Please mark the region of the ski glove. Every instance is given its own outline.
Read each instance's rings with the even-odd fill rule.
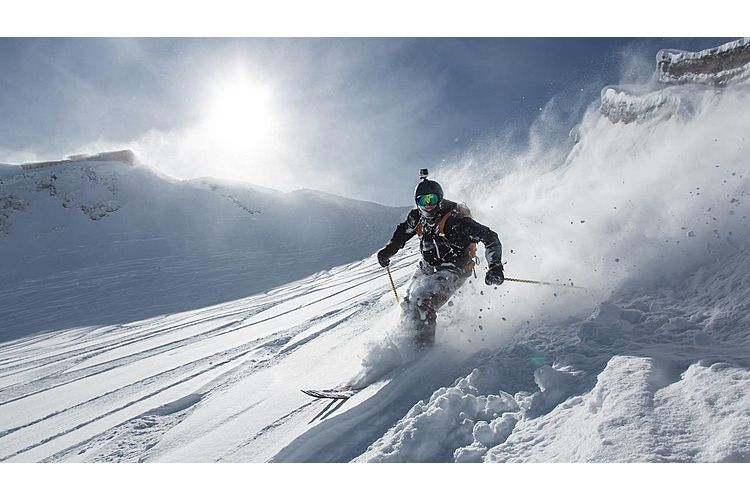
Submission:
[[[390,259],[396,252],[392,249],[390,245],[386,245],[383,249],[380,250],[377,254],[378,263],[383,267],[387,267],[390,263]]]
[[[488,285],[501,285],[504,281],[503,265],[497,265],[488,269],[485,278],[485,283]]]

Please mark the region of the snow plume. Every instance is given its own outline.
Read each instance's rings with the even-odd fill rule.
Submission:
[[[400,367],[406,366],[417,358],[419,354],[414,343],[413,333],[403,328],[399,320],[400,308],[391,307],[394,297],[389,290],[380,300],[391,312],[382,318],[375,324],[371,326],[371,330],[379,333],[364,345],[359,356],[361,361],[361,369],[346,385],[355,388],[364,387],[390,374]],[[397,286],[403,290],[403,286],[412,274],[417,258],[418,252],[415,242],[411,242],[400,254],[391,260],[391,272]]]
[[[506,283],[496,289],[483,285],[484,268],[463,292],[464,297],[443,319],[445,343],[489,346],[466,362],[468,374],[418,404],[356,460],[371,461],[746,461],[750,430],[742,419],[747,407],[747,275],[749,231],[744,206],[750,192],[750,169],[746,157],[750,86],[745,80],[720,87],[693,83],[674,87],[651,80],[647,85],[605,89],[601,102],[590,106],[574,134],[575,144],[546,146],[541,126],[525,151],[513,150],[500,141],[475,147],[437,175],[449,199],[468,202],[476,219],[497,231],[503,244],[506,276],[584,285],[585,290]]]
[[[39,156],[34,153],[30,151],[24,150],[16,151],[18,150],[11,150],[4,148],[0,148],[0,158],[2,158],[3,162],[7,162],[7,164],[19,164],[31,162],[38,161],[40,160]]]
[[[746,111],[750,102],[750,85],[741,84],[723,89],[694,85],[656,91],[669,94],[685,112],[645,117],[637,122],[613,122],[592,105],[577,128],[578,141],[566,155],[561,147],[546,148],[543,141],[534,140],[526,151],[516,153],[500,145],[486,145],[468,152],[436,178],[442,182],[448,198],[467,201],[476,219],[497,231],[503,243],[506,276],[569,283],[587,287],[591,293],[510,283],[495,291],[475,282],[470,289],[473,316],[478,308],[496,306],[484,316],[485,327],[503,328],[503,317],[566,314],[604,298],[621,285],[668,280],[707,260],[714,259],[722,249],[746,243],[749,232],[746,217],[741,209],[750,192],[750,169],[747,163],[747,132],[750,128],[750,118]]]
[[[275,144],[262,151],[251,142],[238,140],[234,142],[217,138],[217,133],[211,129],[211,123],[198,123],[181,129],[164,131],[160,130],[153,130],[130,142],[95,141],[81,148],[86,151],[98,151],[127,148],[138,152],[139,159],[145,164],[171,177],[184,180],[205,176],[209,171],[212,177],[231,179],[252,180],[253,184],[275,188],[289,188],[297,186],[281,157],[282,153]]]
[[[412,336],[401,328],[397,326],[388,329],[384,337],[372,341],[366,345],[362,359],[362,369],[347,385],[355,389],[365,387],[386,376],[397,368],[405,365],[416,358],[418,354],[415,348]]]
[[[747,241],[750,231],[742,206],[750,193],[750,168],[745,159],[750,118],[745,111],[750,103],[750,85],[743,83],[719,88],[703,85],[661,86],[653,79],[643,85],[604,89],[601,102],[590,104],[568,142],[560,142],[559,128],[567,123],[559,114],[565,103],[554,100],[549,103],[530,132],[529,146],[521,151],[506,138],[482,141],[433,177],[442,183],[447,198],[468,203],[476,220],[493,228],[501,238],[507,277],[545,281],[586,287],[582,289],[505,282],[500,288],[484,285],[486,265],[481,246],[479,254],[483,261],[476,275],[439,314],[437,342],[447,348],[475,350],[500,348],[516,333],[592,309],[619,288],[670,282],[704,262],[711,261]],[[614,108],[633,119],[612,120]]]

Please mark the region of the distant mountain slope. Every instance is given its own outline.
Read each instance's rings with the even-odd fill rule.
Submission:
[[[162,176],[149,168],[113,161],[83,160],[30,170],[6,165],[0,171],[0,263],[0,340],[19,337],[42,330],[136,320],[159,314],[191,309],[252,294],[331,267],[369,256],[388,240],[396,223],[403,218],[405,210],[308,191],[284,193],[256,186],[215,179],[180,181]]]

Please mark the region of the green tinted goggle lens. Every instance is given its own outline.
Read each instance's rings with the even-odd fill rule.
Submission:
[[[434,206],[438,204],[439,200],[439,195],[431,193],[417,196],[416,199],[417,205],[422,206]]]

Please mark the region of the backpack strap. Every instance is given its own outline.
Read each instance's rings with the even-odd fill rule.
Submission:
[[[451,210],[444,214],[441,218],[438,224],[438,236],[445,238],[445,225],[449,217],[453,214],[454,210]]]
[[[438,231],[437,236],[445,238],[445,225],[449,217],[453,214],[454,210],[452,210],[445,213],[441,218],[438,224]],[[416,231],[419,237],[423,237],[422,236],[424,232],[423,226],[421,222],[417,226]]]

